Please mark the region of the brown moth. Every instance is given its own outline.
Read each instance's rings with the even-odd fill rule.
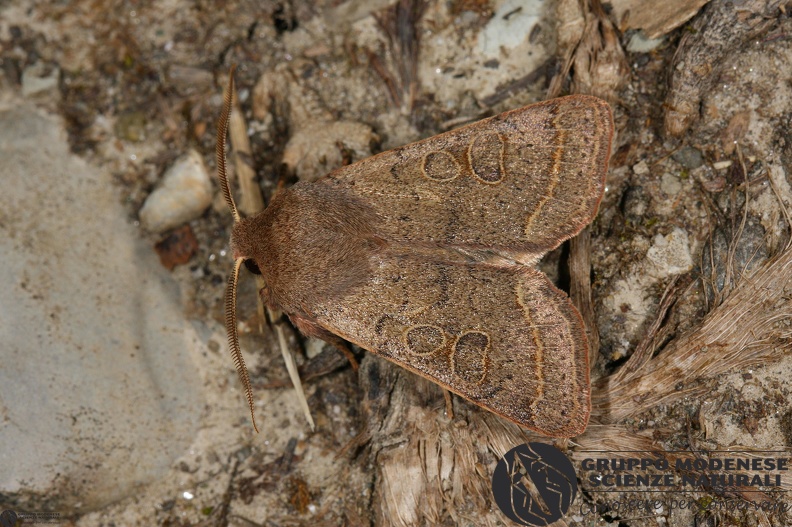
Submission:
[[[241,220],[233,201],[225,175],[225,137],[234,88],[232,71],[218,128],[217,163],[222,190],[235,219],[230,244],[235,263],[226,294],[226,319],[229,342],[253,417],[253,401],[248,375],[237,341],[235,308],[237,276],[242,262],[254,262],[267,285],[260,293],[265,304],[284,311],[299,331],[345,348],[345,340],[377,354],[517,424],[549,436],[572,437],[585,431],[590,411],[588,344],[582,319],[568,297],[533,267],[543,255],[578,233],[594,217],[603,194],[613,130],[612,112],[605,101],[589,96],[568,96],[524,107],[342,167],[314,182],[297,184],[275,196],[264,212]]]

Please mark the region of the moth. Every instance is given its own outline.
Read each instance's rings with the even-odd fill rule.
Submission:
[[[225,141],[234,89],[232,72],[218,128],[217,164],[223,195],[235,219],[229,244],[235,261],[226,292],[226,326],[230,346],[255,425],[251,387],[237,337],[235,306],[238,274],[243,262],[260,272],[266,285],[259,293],[266,305],[283,311],[304,335],[320,338],[343,349],[348,341],[391,361],[519,425],[549,436],[572,437],[585,431],[590,411],[588,344],[582,319],[570,299],[534,267],[542,256],[576,234],[594,218],[603,194],[613,131],[612,110],[604,100],[579,94],[526,106],[340,168],[311,183],[299,183],[275,196],[263,212],[241,219],[228,186],[225,163]]]

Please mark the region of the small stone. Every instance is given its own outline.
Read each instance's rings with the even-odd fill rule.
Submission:
[[[155,244],[155,250],[159,256],[161,264],[169,270],[173,270],[176,266],[187,264],[198,249],[198,242],[192,230],[189,225],[183,225]]]
[[[699,150],[688,146],[682,148],[673,154],[671,158],[684,167],[690,169],[694,169],[698,168],[704,164],[704,158],[702,154]]]
[[[632,35],[627,45],[627,51],[634,53],[648,53],[656,48],[664,42],[664,37],[653,39],[647,37],[641,30]]]
[[[702,182],[703,188],[709,192],[713,193],[717,193],[723,191],[726,186],[726,178],[722,176],[717,176],[710,180],[706,180]]]
[[[140,220],[143,227],[152,232],[161,232],[181,225],[200,216],[203,212],[212,202],[212,187],[209,175],[202,158],[194,149],[187,154],[181,157],[165,172],[161,186],[156,189],[149,195],[140,211]]]
[[[61,70],[58,67],[45,64],[41,62],[37,62],[24,69],[21,80],[22,86],[22,92],[25,97],[35,97],[52,93],[59,96],[58,85]]]
[[[306,357],[311,360],[321,354],[323,350],[326,343],[322,340],[315,338],[307,338],[305,345]]]
[[[679,178],[669,173],[665,173],[661,179],[661,189],[666,195],[670,196],[674,196],[680,192],[682,187],[681,183]]]
[[[176,64],[169,67],[167,71],[167,80],[180,94],[185,95],[206,92],[212,89],[214,85],[214,79],[213,75],[210,71],[196,67],[180,65]]]
[[[642,160],[633,166],[633,172],[637,175],[644,175],[649,174],[650,170],[648,164]]]
[[[658,278],[662,279],[674,275],[685,273],[689,271],[693,268],[693,264],[687,232],[679,228],[674,228],[672,232],[666,236],[658,234],[653,241],[653,245],[649,249],[646,256],[648,261],[654,264],[655,270],[654,275]]]
[[[646,213],[649,199],[642,186],[637,185],[635,186],[631,186],[626,189],[623,196],[622,206],[626,216],[633,221],[640,221],[640,218]]]
[[[145,115],[141,112],[134,111],[121,114],[116,120],[114,128],[116,136],[120,139],[133,142],[140,142],[145,140],[146,136],[146,120]]]

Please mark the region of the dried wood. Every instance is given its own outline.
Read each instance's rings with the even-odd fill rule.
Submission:
[[[632,29],[642,29],[648,38],[655,39],[660,37],[682,25],[694,16],[710,0],[672,0],[651,3],[640,0],[614,0],[610,1],[617,25],[622,32]]]
[[[751,274],[747,273],[725,301],[708,314],[702,323],[691,331],[670,342],[659,355],[646,362],[644,367],[599,380],[592,388],[593,418],[603,423],[616,423],[660,404],[666,404],[706,389],[701,380],[711,379],[718,375],[775,360],[784,354],[792,353],[792,251],[787,250],[765,263]]]

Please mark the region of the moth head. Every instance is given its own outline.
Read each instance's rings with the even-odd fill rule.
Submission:
[[[241,382],[244,388],[254,428],[258,432],[254,413],[253,396],[248,372],[240,349],[237,328],[237,320],[235,311],[239,270],[243,263],[251,260],[238,252],[232,242],[232,252],[234,256],[234,263],[233,270],[229,278],[225,296],[225,321],[229,347]],[[234,219],[234,232],[243,221],[240,216],[229,188],[226,167],[225,143],[228,130],[230,115],[234,97],[234,76],[235,66],[231,67],[229,74],[229,82],[224,94],[224,102],[217,128],[216,151],[216,162],[219,181],[222,193]]]
[[[235,221],[233,226],[229,244],[232,257],[236,260],[242,259],[246,268],[255,274],[261,274],[258,269],[257,260],[260,262],[261,255],[260,246],[266,243],[265,237],[261,234],[262,230],[261,214],[250,217],[240,219]]]

